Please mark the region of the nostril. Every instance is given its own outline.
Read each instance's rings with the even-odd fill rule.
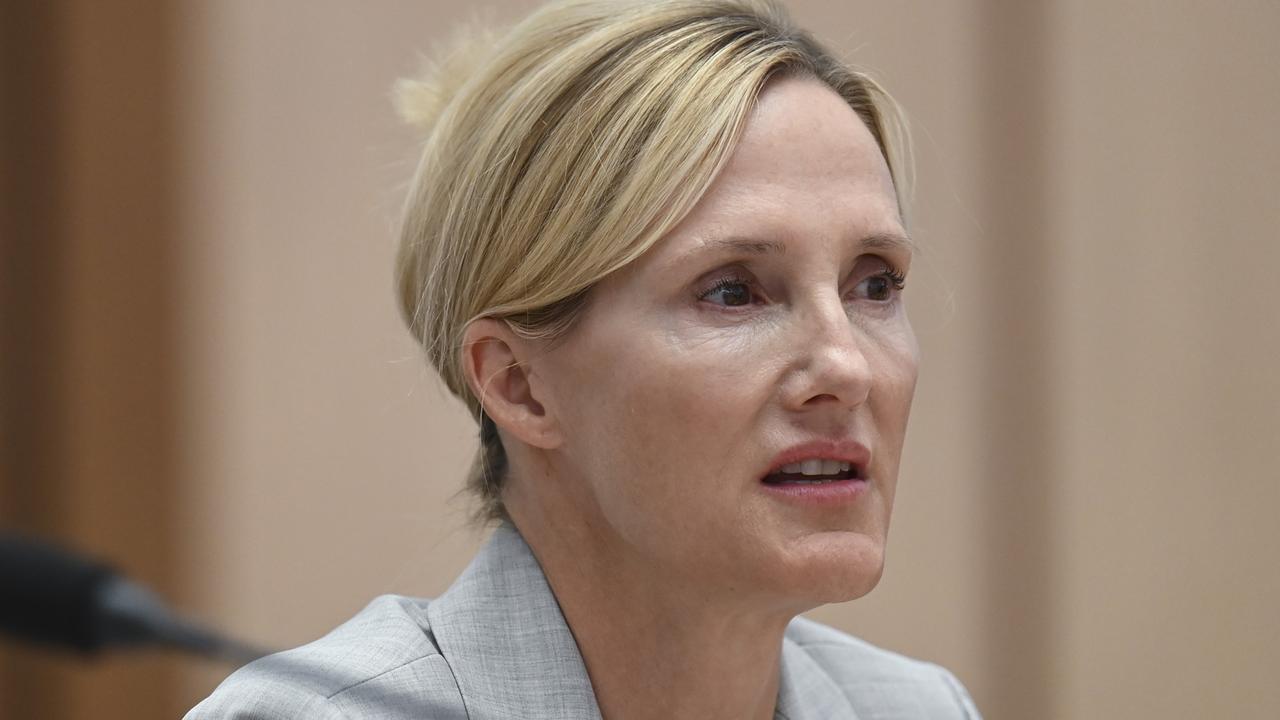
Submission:
[[[839,402],[839,398],[832,394],[825,393],[814,396],[808,399],[805,404],[822,404],[826,402]]]

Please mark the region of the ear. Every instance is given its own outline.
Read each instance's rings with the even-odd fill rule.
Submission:
[[[545,449],[552,449],[560,444],[558,425],[539,398],[541,386],[532,375],[528,362],[535,348],[533,342],[516,335],[504,321],[491,318],[479,318],[468,325],[463,335],[462,364],[466,381],[488,415],[498,427],[529,445]]]

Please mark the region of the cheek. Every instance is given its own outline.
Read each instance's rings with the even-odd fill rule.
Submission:
[[[889,412],[893,417],[901,417],[904,424],[911,407],[918,375],[918,351],[912,338],[900,341],[887,347],[878,373],[886,402],[890,405]]]
[[[686,338],[655,332],[646,343],[632,337],[609,345],[591,364],[590,379],[577,393],[594,399],[584,406],[573,432],[585,431],[591,442],[580,447],[584,469],[602,507],[615,524],[659,524],[691,530],[708,515],[708,507],[741,490],[741,445],[762,401],[760,375],[745,363],[740,341],[730,339]]]
[[[874,353],[869,357],[874,393],[882,399],[880,411],[889,411],[894,415],[906,415],[909,410],[917,379],[919,362],[919,345],[904,311],[900,309],[899,313],[889,322],[880,325],[864,324],[860,327]]]
[[[627,426],[629,453],[644,457],[646,468],[675,476],[698,474],[699,480],[720,477],[729,467],[729,461],[734,457],[733,443],[754,415],[752,405],[754,394],[749,371],[743,366],[736,348],[701,343],[695,348],[667,341],[633,351],[634,362],[627,375],[619,377],[616,390],[619,404],[628,408],[636,421]],[[665,478],[651,478],[660,483]]]
[[[896,483],[896,478],[918,375],[919,357],[918,347],[909,327],[890,334],[882,341],[873,369],[876,384],[871,395],[872,413],[875,420],[878,450],[884,463],[882,467]]]

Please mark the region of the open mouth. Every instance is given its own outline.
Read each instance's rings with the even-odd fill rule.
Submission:
[[[779,470],[766,476],[762,482],[771,485],[819,485],[851,480],[864,479],[860,469],[856,464],[833,461],[806,461],[785,466]]]

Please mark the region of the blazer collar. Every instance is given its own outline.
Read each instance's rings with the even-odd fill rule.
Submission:
[[[454,673],[469,720],[602,720],[581,654],[536,558],[513,524],[503,523],[447,592],[426,607],[431,630],[442,653]],[[787,638],[782,649],[779,699],[776,717],[780,720],[818,720],[822,718],[857,718],[844,695],[817,662],[799,645]]]
[[[597,720],[601,717],[583,660],[557,602],[534,555],[513,525],[503,522],[449,591],[427,605],[428,620],[440,650],[452,669],[470,720]]]
[[[790,638],[784,636],[780,665],[779,694],[774,720],[824,720],[830,718],[840,718],[844,720],[858,720],[858,716],[844,693],[821,665],[800,645]]]

